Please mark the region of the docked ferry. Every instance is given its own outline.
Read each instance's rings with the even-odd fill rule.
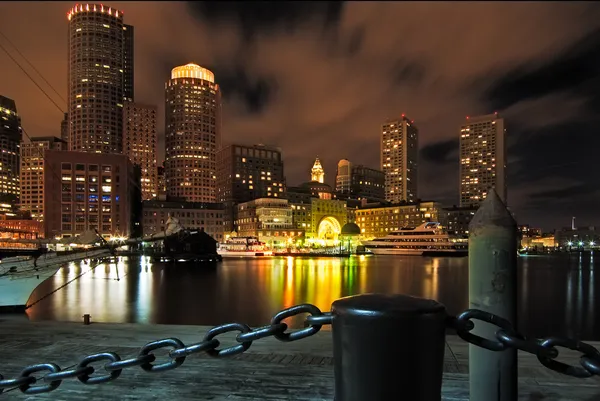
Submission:
[[[224,243],[219,244],[218,253],[224,257],[260,257],[271,256],[273,255],[272,251],[268,250],[263,242],[259,241],[257,237],[232,237]]]
[[[404,255],[427,256],[466,256],[468,252],[468,239],[450,235],[443,230],[440,223],[436,222],[427,222],[415,228],[403,228],[397,231],[391,232],[384,237],[377,238],[370,241],[361,241],[365,248],[377,255]]]

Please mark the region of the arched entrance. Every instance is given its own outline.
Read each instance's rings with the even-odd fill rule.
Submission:
[[[317,233],[317,237],[321,240],[325,241],[326,245],[332,245],[338,238],[341,232],[341,225],[339,221],[335,217],[331,216],[326,217],[322,218],[318,225]]]

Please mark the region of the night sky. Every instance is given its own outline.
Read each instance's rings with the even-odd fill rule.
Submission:
[[[347,3],[256,3],[223,1],[216,3],[175,3],[113,2],[108,4],[124,11],[125,23],[135,25],[135,100],[159,105],[159,160],[163,159],[164,84],[174,66],[194,62],[213,71],[224,95],[223,142],[264,143],[282,147],[289,186],[308,180],[313,160],[318,155],[324,164],[327,182],[333,185],[337,160],[344,158],[379,169],[380,124],[387,118],[406,113],[420,129],[420,198],[438,200],[450,205],[458,203],[458,129],[465,116],[498,112],[506,119],[508,142],[508,170],[509,204],[520,222],[547,229],[569,226],[573,215],[579,225],[600,225],[600,172],[597,166],[600,158],[600,4],[567,2],[491,3],[403,3],[379,2]],[[57,2],[1,2],[0,7],[0,29],[59,92],[64,99],[67,95],[67,12],[75,3]],[[60,135],[61,113],[5,54],[0,51],[0,94],[15,99],[26,131],[32,136]],[[66,105],[11,48],[12,52],[64,110]],[[4,37],[0,42],[10,49]]]

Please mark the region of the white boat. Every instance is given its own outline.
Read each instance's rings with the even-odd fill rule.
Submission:
[[[220,243],[217,252],[223,257],[268,257],[273,256],[272,251],[267,249],[264,243],[259,241],[257,237],[232,237],[224,243]]]
[[[368,241],[362,241],[362,245],[368,250],[377,255],[404,255],[427,256],[466,256],[468,252],[468,239],[456,236],[451,236],[443,230],[440,223],[436,222],[427,222],[415,228],[403,228],[397,231],[390,232],[388,235]]]
[[[98,258],[110,255],[111,251],[107,248],[93,248],[74,252],[64,253],[48,252],[37,258],[31,257],[11,257],[0,260],[0,310],[22,310],[27,308],[29,297],[38,285],[55,274],[59,269],[67,263],[92,258]],[[70,240],[80,244],[89,244],[97,242],[97,234],[86,234]]]

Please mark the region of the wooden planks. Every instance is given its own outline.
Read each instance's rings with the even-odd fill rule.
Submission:
[[[167,398],[175,400],[333,400],[334,381],[331,334],[327,331],[322,331],[311,338],[291,343],[283,343],[273,338],[256,341],[246,353],[225,359],[215,359],[204,354],[189,356],[182,366],[172,371],[157,373],[148,373],[138,368],[126,369],[116,381],[100,385],[85,385],[76,380],[66,380],[55,392],[33,396],[25,396],[17,390],[0,395],[0,399],[33,400],[105,400],[109,399],[130,400],[155,400]],[[123,358],[134,357],[143,344],[160,338],[175,337],[187,344],[201,341],[208,328],[203,326],[149,325],[133,324],[94,324],[87,326],[75,323],[47,322],[31,322],[15,316],[0,316],[0,372],[6,377],[14,377],[27,364],[53,362],[64,368],[75,364],[88,354],[106,351],[116,352]],[[540,365],[536,357],[520,352],[520,400],[564,401],[569,400],[600,401],[600,382],[599,378],[575,379],[551,371]],[[445,373],[443,386],[444,400],[468,400],[468,345],[456,336],[448,336],[444,363]],[[577,364],[577,353],[565,353],[561,348],[561,361]],[[235,344],[235,332],[219,336],[223,346]],[[156,354],[159,361],[166,360],[166,350],[158,350]]]

